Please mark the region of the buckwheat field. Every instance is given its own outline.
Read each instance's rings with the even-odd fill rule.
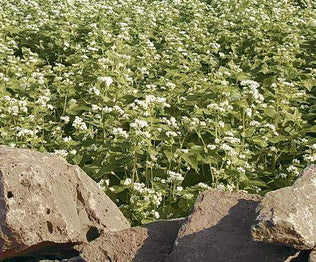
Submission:
[[[108,0],[0,0],[0,143],[21,148],[31,148],[60,155],[73,164],[78,165],[102,187],[134,225],[162,218],[174,218],[187,215],[199,192],[211,187],[263,194],[271,190],[291,185],[305,166],[316,161],[316,96],[316,2],[311,0]]]

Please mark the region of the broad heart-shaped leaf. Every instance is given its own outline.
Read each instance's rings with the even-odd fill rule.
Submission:
[[[259,136],[250,138],[252,141],[252,142],[262,147],[264,147],[268,146],[267,142],[261,137],[257,137]]]
[[[282,141],[289,141],[293,138],[291,136],[287,136],[279,135],[278,136],[269,138],[269,141],[275,144]]]
[[[149,147],[147,151],[150,156],[153,157],[154,157],[156,156],[160,153],[153,148],[151,146],[150,149]]]
[[[171,161],[173,157],[173,153],[169,151],[164,151],[165,156],[167,157],[168,161]]]
[[[249,179],[245,173],[241,172],[239,174],[239,181],[242,182],[246,182],[247,181],[248,183]]]
[[[203,157],[204,156],[199,156],[198,159],[198,161],[200,161],[205,164],[214,164],[218,163],[218,159],[217,158],[213,156],[209,156]]]
[[[248,101],[242,100],[238,101],[236,101],[235,104],[236,105],[240,107],[245,109],[249,107],[248,103],[246,102]]]
[[[248,183],[250,185],[258,186],[261,187],[265,187],[267,186],[265,182],[260,180],[250,179]]]
[[[115,167],[115,165],[114,165],[110,163],[100,169],[96,174],[95,177],[95,179],[97,179],[101,178],[106,174],[110,173]]]
[[[316,87],[316,79],[304,79],[306,80],[302,80],[301,82],[304,87],[309,91],[311,91],[312,90],[315,85]]]
[[[72,162],[73,160],[73,164],[78,165],[79,165],[83,157],[83,155],[81,154],[77,154],[73,157]]]
[[[264,113],[268,116],[270,116],[272,118],[280,117],[280,114],[273,108],[266,108],[265,110],[264,108]]]
[[[271,76],[267,78],[264,79],[263,82],[262,86],[265,88],[269,87],[276,81],[277,77],[273,75],[274,76]]]
[[[92,109],[86,106],[82,106],[76,105],[74,106],[73,106],[66,108],[66,113],[70,115],[80,115],[80,112],[85,111],[89,111]]]
[[[186,209],[189,208],[191,203],[185,199],[184,198],[180,198],[180,200],[178,202],[178,207],[182,209]]]
[[[305,132],[310,133],[316,133],[316,125],[313,126],[309,128],[305,129]]]
[[[182,153],[180,154],[182,158],[187,164],[198,172],[198,168],[197,157],[196,155],[189,155],[185,153]]]
[[[122,192],[128,188],[129,188],[129,186],[121,185],[117,186],[113,186],[113,188],[114,188],[116,193]]]

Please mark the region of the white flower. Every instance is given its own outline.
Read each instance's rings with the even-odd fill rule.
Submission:
[[[287,179],[287,174],[283,173],[279,173],[279,175],[280,177],[285,179],[286,177]]]
[[[44,107],[46,107],[48,102],[50,101],[50,98],[46,96],[40,96],[36,102],[37,103]]]
[[[268,128],[269,128],[273,131],[275,132],[276,127],[275,126],[275,125],[267,123],[268,124],[263,125]]]
[[[254,120],[250,122],[250,126],[260,126],[260,122]]]
[[[295,164],[300,164],[300,160],[298,159],[293,159],[292,163],[293,162]]]
[[[114,108],[113,109],[120,113],[122,115],[125,113],[123,109],[120,107],[116,105],[112,107]]]
[[[257,186],[255,186],[255,187],[256,193],[260,193],[259,192],[263,190],[259,187]]]
[[[139,128],[143,128],[147,126],[148,126],[148,125],[147,121],[138,119],[136,119],[135,122],[130,124],[131,127],[135,129]]]
[[[54,154],[59,155],[63,157],[66,157],[68,154],[67,150],[62,149],[60,150],[54,150]]]
[[[68,116],[62,116],[61,115],[60,120],[66,122],[64,123],[68,123],[70,121],[70,117]]]
[[[104,185],[104,180],[102,179],[97,183],[99,188],[103,190],[107,189],[106,188]]]
[[[64,137],[63,140],[63,141],[67,143],[68,142],[72,141],[72,139],[69,135],[68,137]]]
[[[70,154],[74,155],[78,152],[74,149],[70,151]]]
[[[290,165],[289,167],[288,165],[287,171],[294,174],[294,175],[298,176],[299,175],[299,171],[298,168],[292,165]]]
[[[111,107],[104,106],[106,107],[102,108],[102,111],[108,113],[112,112],[113,110],[113,108]]]
[[[92,110],[97,111],[101,110],[101,107],[97,105],[92,104],[94,105],[90,106],[92,107]]]
[[[224,133],[228,136],[229,136],[233,137],[234,135],[231,131],[227,131]]]
[[[240,143],[240,139],[235,137],[224,137],[223,139],[232,144],[239,144]]]
[[[202,188],[209,189],[210,187],[204,183],[200,182],[199,184],[198,182],[198,186]]]
[[[184,179],[180,173],[177,173],[173,171],[168,170],[167,173],[170,177],[168,178],[169,180],[169,182],[182,182]]]
[[[35,134],[33,130],[22,128],[18,127],[17,130],[18,130],[17,137],[32,136]]]
[[[83,122],[82,118],[81,118],[77,116],[75,116],[75,119],[73,123],[72,122],[72,126],[79,130],[86,130],[87,128],[86,124]]]
[[[245,173],[247,171],[242,167],[238,167],[237,170],[242,173]]]
[[[253,116],[252,115],[252,109],[251,108],[247,108],[246,111],[246,115],[249,117]]]
[[[176,85],[170,82],[169,82],[165,85],[168,87],[172,90],[176,87]]]
[[[141,193],[145,192],[144,191],[145,184],[143,183],[141,183],[135,182],[133,188],[135,190]]]
[[[132,183],[132,179],[128,178],[126,178],[123,183],[123,185],[130,185]]]
[[[100,95],[100,90],[94,86],[88,90],[90,91],[88,92],[93,93],[98,96]]]
[[[260,86],[258,82],[251,80],[243,80],[245,81],[241,81],[241,85],[246,87],[250,87],[251,88],[256,89]]]
[[[13,114],[11,115],[17,116],[19,112],[19,107],[17,106],[13,106],[8,108],[8,113]]]
[[[173,131],[167,131],[166,134],[168,137],[175,137],[179,135],[175,132]]]
[[[119,136],[121,136],[125,138],[128,138],[128,135],[126,131],[125,131],[121,128],[113,128],[113,134]]]
[[[179,186],[178,187],[177,185],[176,190],[180,192],[183,190],[183,187]]]
[[[231,184],[227,184],[226,188],[227,188],[228,191],[233,191],[235,189],[235,185]]]
[[[156,219],[159,219],[160,216],[158,212],[156,212],[158,211],[154,212],[154,215]]]
[[[215,150],[216,149],[216,145],[213,145],[209,144],[208,143],[207,148],[211,150]]]
[[[104,77],[98,77],[98,81],[102,83],[103,82],[105,82],[108,88],[113,82],[113,81],[112,77],[108,76]]]

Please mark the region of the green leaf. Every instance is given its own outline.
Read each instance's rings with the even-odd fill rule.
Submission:
[[[183,154],[182,152],[181,156],[182,158],[187,164],[198,172],[198,170],[197,157],[195,156],[190,156],[186,154]]]

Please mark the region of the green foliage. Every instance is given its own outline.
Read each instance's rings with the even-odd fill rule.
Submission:
[[[0,2],[0,142],[11,146],[32,148],[62,155],[71,163],[80,165],[107,193],[120,207],[126,216],[136,225],[159,218],[179,217],[188,214],[198,192],[211,187],[262,193],[291,184],[305,165],[316,161],[315,126],[315,61],[316,7],[313,0],[258,0],[254,1],[242,0],[160,0],[110,0],[106,1],[88,0],[41,0],[21,1],[8,0]]]

